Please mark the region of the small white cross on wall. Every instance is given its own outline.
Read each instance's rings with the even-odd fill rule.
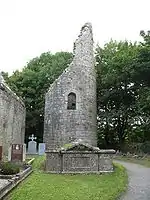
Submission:
[[[38,138],[33,136],[35,135],[33,133],[30,138],[29,136],[29,140],[33,141],[37,139]]]

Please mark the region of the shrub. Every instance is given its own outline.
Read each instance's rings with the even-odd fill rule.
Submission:
[[[146,153],[150,154],[150,142],[148,141],[144,143],[141,145],[141,150],[145,153]]]
[[[1,174],[6,175],[11,175],[19,173],[20,170],[18,165],[14,163],[9,162],[5,162],[1,164]]]

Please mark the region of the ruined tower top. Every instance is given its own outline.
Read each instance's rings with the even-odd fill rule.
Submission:
[[[77,40],[76,41],[80,40],[79,41],[79,43],[81,39],[82,40],[86,37],[88,36],[92,38],[90,39],[93,39],[92,30],[92,24],[90,23],[85,23],[82,27],[80,31],[80,33]]]
[[[80,54],[83,53],[83,48],[86,49],[89,47],[86,45],[90,45],[90,48],[92,44],[92,46],[93,47],[93,38],[92,27],[91,23],[85,23],[84,26],[83,25],[80,31],[80,33],[78,37],[74,43],[74,47],[73,52],[75,56],[79,56],[79,52]],[[90,49],[93,50],[93,48],[92,48]]]

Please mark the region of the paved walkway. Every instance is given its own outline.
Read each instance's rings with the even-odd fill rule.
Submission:
[[[6,185],[8,185],[6,184],[10,182],[9,181],[5,179],[0,179],[0,190]]]
[[[115,159],[115,162],[117,162],[123,165],[127,170],[129,180],[128,189],[124,196],[120,199],[123,200],[150,200],[150,168],[145,167],[141,165],[137,164],[130,163],[121,161],[116,161]]]

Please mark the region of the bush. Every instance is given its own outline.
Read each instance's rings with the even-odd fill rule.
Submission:
[[[141,145],[141,150],[145,153],[150,154],[150,142],[148,141],[144,143]]]
[[[9,162],[5,162],[1,164],[1,174],[6,175],[11,175],[19,173],[20,170],[18,165],[14,163]]]

